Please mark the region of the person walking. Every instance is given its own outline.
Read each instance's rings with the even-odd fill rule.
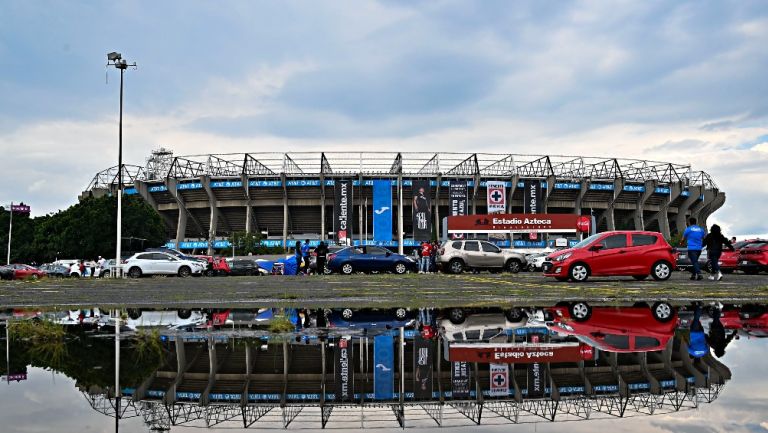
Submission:
[[[711,265],[711,274],[707,279],[720,281],[724,277],[720,269],[719,260],[722,253],[723,245],[726,245],[730,251],[735,251],[735,250],[730,240],[723,236],[719,225],[713,224],[711,227],[710,231],[703,239],[703,244],[707,247],[707,252]]]
[[[730,334],[726,336],[726,331],[720,319],[721,315],[721,309],[718,307],[714,307],[711,313],[712,321],[709,328],[709,332],[707,336],[707,341],[715,355],[719,358],[725,354],[725,349],[734,338],[738,339],[737,330],[733,329]]]
[[[93,278],[96,276],[96,271],[95,273],[96,267],[96,261],[93,261],[93,259],[90,263],[90,277]]]
[[[293,275],[298,275],[301,273],[302,255],[301,250],[302,246],[300,241],[296,241],[295,246],[295,251],[294,251],[296,266],[296,273]]]
[[[700,358],[709,353],[709,346],[706,335],[700,320],[702,312],[701,306],[697,303],[694,308],[694,316],[690,326],[689,332],[688,351],[690,356],[694,358]]]
[[[81,278],[86,276],[85,272],[86,268],[83,260],[80,260],[79,263],[79,268]]]
[[[305,267],[304,272],[309,275],[310,269],[310,244],[308,239],[306,239],[304,243],[301,247],[301,254],[303,262]]]
[[[701,256],[703,240],[705,233],[703,228],[697,225],[697,219],[693,217],[689,219],[689,225],[683,233],[683,238],[686,242],[688,256],[691,262],[691,280],[699,280],[703,279],[700,269],[699,258]]]
[[[432,250],[431,248],[430,261],[430,272],[437,272],[437,261],[436,263],[439,245],[436,240],[431,243]]]
[[[429,241],[424,241],[421,245],[421,249],[420,254],[421,252],[420,266],[419,273],[429,273],[429,269],[430,259],[432,250],[432,246]]]
[[[328,252],[328,248],[324,241],[321,241],[315,251],[316,253],[316,271],[317,275],[325,275],[325,270],[326,259]]]
[[[98,259],[97,264],[99,271],[99,276],[102,277],[106,274],[105,273],[107,266],[107,261],[101,256],[99,256]]]

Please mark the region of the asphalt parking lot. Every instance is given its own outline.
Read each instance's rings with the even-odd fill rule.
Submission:
[[[487,273],[455,275],[433,274],[428,275],[410,274],[400,276],[391,274],[340,276],[286,276],[190,278],[164,277],[119,280],[51,279],[36,281],[3,281],[0,285],[0,308],[31,307],[83,307],[90,306],[113,307],[191,307],[195,306],[292,307],[392,307],[396,306],[419,307],[531,305],[572,300],[584,300],[612,303],[662,299],[680,302],[700,300],[768,302],[768,275],[728,275],[720,282],[688,280],[688,273],[677,272],[667,281],[661,282],[614,278],[592,278],[586,283],[561,283],[536,273],[500,274]]]

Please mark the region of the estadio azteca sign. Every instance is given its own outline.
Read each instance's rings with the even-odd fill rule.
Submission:
[[[532,232],[553,233],[564,233],[582,231],[585,227],[579,215],[571,214],[491,214],[485,215],[447,216],[448,233],[528,233]]]
[[[469,343],[463,344],[451,344],[449,351],[449,361],[454,362],[471,362],[499,364],[510,363],[572,362],[594,359],[594,349],[586,344],[573,342],[565,343],[494,344],[489,343],[473,344]]]

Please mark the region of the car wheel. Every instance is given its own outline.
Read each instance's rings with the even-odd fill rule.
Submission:
[[[214,276],[214,271],[212,270],[206,270],[204,274],[205,276],[210,277]]]
[[[522,321],[525,316],[525,315],[521,309],[517,308],[512,308],[512,309],[505,311],[505,316],[507,320],[508,321],[514,323],[518,323]]]
[[[569,275],[572,280],[578,282],[582,282],[587,281],[590,273],[589,269],[587,265],[582,263],[577,263],[572,265],[569,272]]]
[[[353,315],[353,311],[351,309],[347,308],[344,308],[342,312],[342,317],[346,320],[347,320],[351,319]]]
[[[507,262],[506,266],[506,270],[511,273],[517,273],[521,270],[521,265],[520,261],[515,259],[512,259]]]
[[[181,309],[183,310],[178,310],[177,313],[179,319],[185,320],[190,318],[192,314],[191,310]]]
[[[532,264],[528,264],[527,269],[530,272],[534,272],[536,271],[536,267],[535,265],[531,263]]]
[[[100,274],[100,278],[108,278],[110,277],[110,273],[109,271],[105,271]]]
[[[449,263],[448,267],[450,271],[450,273],[455,274],[460,274],[463,272],[464,268],[464,264],[462,260],[460,259],[452,259]]]
[[[32,274],[31,277],[32,280],[36,280],[40,277],[36,274]]]
[[[134,320],[138,320],[141,316],[142,315],[141,311],[142,310],[129,308],[128,310],[127,308],[127,314],[130,319]]]
[[[458,325],[464,322],[466,318],[466,314],[464,310],[460,308],[452,308],[449,312],[449,321],[453,324]]]
[[[403,263],[397,263],[394,268],[394,272],[397,274],[402,274],[406,273],[407,269],[406,265]]]
[[[395,312],[395,317],[399,320],[404,320],[406,317],[407,313],[406,309],[402,308],[398,308]]]
[[[245,277],[246,276],[251,276],[253,275],[253,271],[249,269],[244,272]]]
[[[649,276],[645,275],[635,275],[632,277],[636,280],[640,281],[644,280]]]
[[[178,276],[184,278],[185,278],[191,275],[191,269],[187,266],[182,266],[179,270],[178,272]]]
[[[669,263],[665,261],[659,261],[653,265],[651,272],[652,277],[657,281],[663,281],[669,279],[671,275],[671,267]]]
[[[346,275],[351,275],[354,271],[353,266],[349,263],[345,263],[341,268],[341,272]]]
[[[574,320],[578,322],[583,322],[587,320],[591,317],[592,312],[592,308],[587,303],[583,302],[577,302],[572,304],[571,303],[569,310],[571,317]]]
[[[665,302],[655,302],[652,307],[652,314],[655,319],[660,322],[667,322],[671,320],[674,316],[674,309],[669,303]]]
[[[134,267],[130,268],[128,273],[129,277],[134,278],[138,278],[142,276],[142,272],[140,268],[138,267]]]
[[[324,274],[326,275],[330,275],[332,272],[326,265],[324,268]]]

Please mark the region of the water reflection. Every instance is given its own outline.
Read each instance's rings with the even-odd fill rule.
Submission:
[[[7,380],[23,381],[30,367],[51,369],[73,378],[91,408],[118,421],[134,417],[153,430],[168,430],[175,426],[278,428],[346,428],[458,426],[615,418],[680,412],[714,402],[733,373],[719,358],[736,338],[764,336],[768,317],[764,305],[674,305],[649,302],[623,306],[592,305],[578,302],[502,309],[447,308],[443,309],[233,309],[101,311],[97,309],[58,312],[8,311],[2,313],[6,346],[0,370]]]

